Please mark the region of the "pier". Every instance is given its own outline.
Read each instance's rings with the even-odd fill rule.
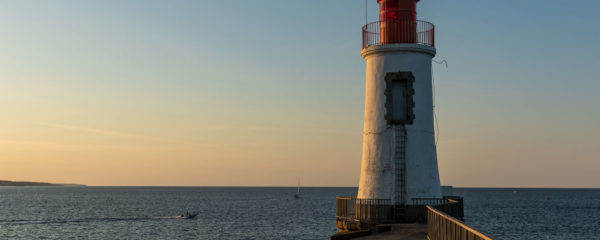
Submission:
[[[431,240],[492,240],[492,238],[464,223],[463,199],[459,197],[448,197],[441,199],[413,199],[415,205],[397,206],[386,205],[388,201],[371,199],[367,201],[350,197],[339,197],[337,211],[338,215],[336,222],[340,232],[330,238],[333,240],[354,239],[375,239],[380,240],[391,239],[414,240],[426,239]]]

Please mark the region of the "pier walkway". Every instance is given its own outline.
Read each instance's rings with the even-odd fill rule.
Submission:
[[[389,204],[389,200],[367,199],[359,199],[351,197],[338,197],[336,224],[341,231],[330,238],[334,240],[344,240],[348,239],[377,240],[395,239],[410,240],[491,240],[494,239],[479,231],[468,226],[464,223],[463,197],[449,196],[442,199],[413,199],[413,202],[419,204],[405,205],[400,218],[394,213],[395,209]]]
[[[391,226],[391,231],[373,235],[362,237],[356,239],[365,240],[393,240],[391,239],[398,240],[398,239],[405,240],[427,240],[427,224],[395,224]]]
[[[375,233],[370,231],[364,234],[356,233],[345,233],[341,232],[330,238],[339,240],[344,239],[372,240],[399,240],[397,239],[406,240],[427,240],[427,233],[428,229],[426,224],[389,224],[387,225],[378,225],[379,233]]]

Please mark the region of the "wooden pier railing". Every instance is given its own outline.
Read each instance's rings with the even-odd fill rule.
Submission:
[[[337,197],[337,216],[336,225],[341,230],[347,232],[365,231],[382,224],[420,223],[423,224],[427,223],[427,228],[428,240],[490,240],[493,239],[476,230],[468,226],[464,222],[464,213],[463,198],[458,196],[446,196],[443,198],[413,198],[410,205],[393,205],[390,199],[362,199],[354,197]]]
[[[458,196],[446,196],[443,198],[412,198],[412,204],[403,206],[397,210],[403,211],[396,215],[399,222],[416,222],[425,223],[427,220],[427,206],[434,206],[435,208],[448,214],[451,216],[460,220],[464,220],[464,215],[463,198]]]
[[[390,199],[362,199],[354,197],[337,197],[337,218],[340,219],[357,220],[364,224],[374,224],[389,223],[393,221],[393,206]]]
[[[443,211],[455,218],[463,220],[463,201],[462,197],[426,198],[413,198],[411,205],[394,205],[390,199],[363,199],[355,197],[337,197],[337,216],[338,227],[345,230],[365,228],[379,224],[398,223],[425,223],[427,220],[427,206],[435,206],[438,210]]]
[[[487,236],[480,232],[468,226],[463,222],[431,206],[427,206],[428,212],[428,218],[427,222],[428,232],[427,240],[493,240],[492,238]]]

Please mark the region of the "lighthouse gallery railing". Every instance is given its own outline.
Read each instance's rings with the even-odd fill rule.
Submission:
[[[418,20],[416,21],[390,20],[392,21],[380,21],[369,23],[363,26],[362,30],[363,38],[363,49],[371,46],[401,43],[408,43],[425,45],[435,47],[435,27],[433,23]]]

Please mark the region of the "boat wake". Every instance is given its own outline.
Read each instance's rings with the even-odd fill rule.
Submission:
[[[70,219],[45,219],[41,220],[31,219],[0,220],[0,225],[19,225],[42,224],[61,224],[74,223],[97,222],[124,221],[144,221],[153,220],[176,219],[192,219],[196,217],[199,213],[193,213],[188,216],[182,215],[173,216],[151,217],[136,217],[126,218],[104,217],[92,218]]]
[[[8,220],[0,220],[0,225],[6,224],[9,225],[17,225],[38,224],[62,224],[69,223],[88,222],[92,222],[115,221],[132,221],[149,220],[149,218],[123,218],[103,217],[98,218],[92,218],[70,219],[59,219],[37,220],[28,219]]]
[[[154,220],[165,219],[191,219],[195,218],[198,214],[197,212],[193,212],[188,215],[183,215],[171,216],[159,217],[155,217],[151,218]]]

